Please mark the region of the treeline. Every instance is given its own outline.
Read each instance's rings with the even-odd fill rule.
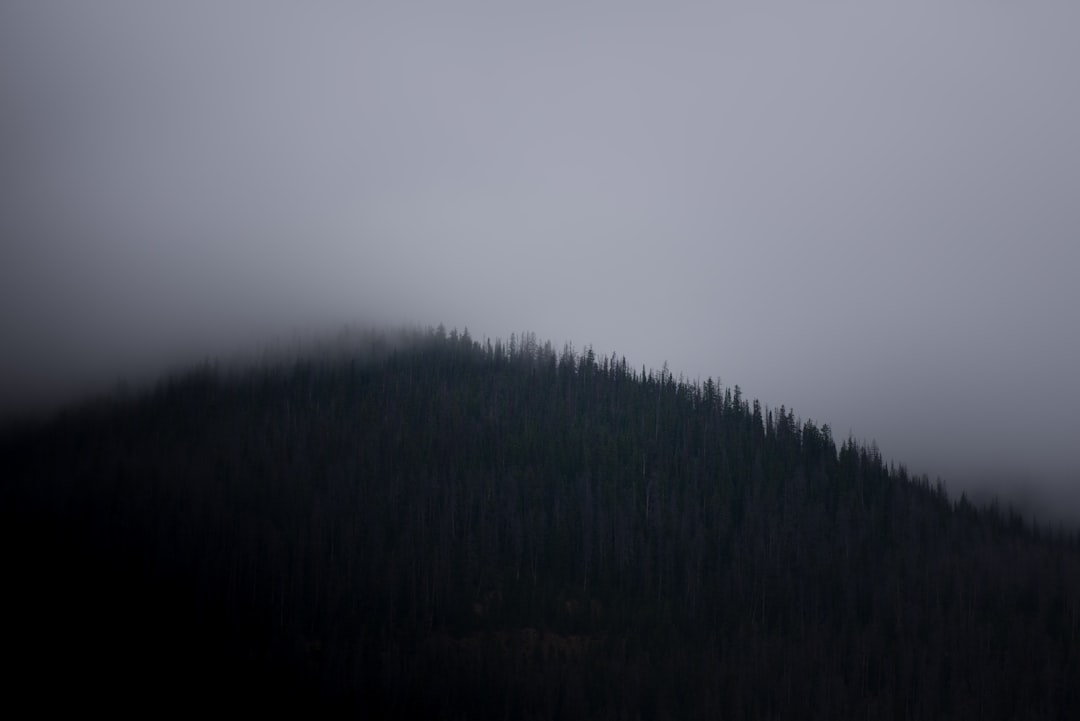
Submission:
[[[103,400],[38,427],[8,432],[2,446],[4,545],[13,603],[6,653],[20,664],[19,688],[49,688],[58,704],[70,693],[106,704],[130,702],[132,687],[151,689],[162,709],[225,696],[243,708],[335,709],[375,717],[419,715],[441,718],[1073,718],[1080,709],[1080,543],[1076,535],[1031,525],[1011,510],[950,500],[943,487],[885,462],[874,444],[834,440],[830,428],[745,398],[738,386],[688,382],[611,357],[538,343],[532,334],[492,342],[441,329],[390,339],[372,336],[352,349],[226,369],[206,365],[128,397]]]

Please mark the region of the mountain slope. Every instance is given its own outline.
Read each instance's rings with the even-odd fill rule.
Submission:
[[[949,501],[943,489],[885,464],[877,450],[849,440],[837,447],[828,427],[798,421],[790,410],[767,411],[733,388],[677,382],[668,372],[637,372],[622,360],[540,346],[531,335],[494,345],[439,330],[399,343],[372,342],[362,354],[330,354],[232,370],[196,369],[131,398],[103,400],[44,425],[8,432],[2,446],[4,546],[17,612],[10,615],[8,655],[24,668],[16,688],[70,689],[103,704],[122,704],[132,682],[153,689],[163,706],[199,703],[225,693],[239,708],[324,707],[379,716],[619,718],[923,717],[968,718],[1066,717],[1080,709],[1080,557],[1077,539],[1028,527],[1018,515]]]

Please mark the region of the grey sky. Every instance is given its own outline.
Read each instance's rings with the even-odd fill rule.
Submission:
[[[740,384],[749,394],[879,442],[885,455],[951,480],[971,473],[973,456],[1048,474],[1075,466],[1080,402],[1077,270],[1080,266],[1080,6],[1073,2],[542,2],[302,2],[9,0],[0,7],[0,285],[1,391],[9,400],[65,379],[106,378],[186,353],[216,352],[298,326],[369,320],[455,325],[489,337],[524,330],[686,374]]]

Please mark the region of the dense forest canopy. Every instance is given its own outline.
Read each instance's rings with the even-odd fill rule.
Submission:
[[[941,484],[885,461],[875,444],[835,438],[830,427],[745,397],[740,387],[676,379],[669,370],[638,369],[621,357],[554,348],[531,334],[484,342],[442,327],[421,333],[355,337],[308,352],[238,365],[205,364],[142,389],[84,404],[47,422],[6,429],[0,448],[5,564],[14,611],[8,615],[7,661],[18,661],[16,696],[50,688],[46,703],[131,704],[130,686],[153,690],[163,708],[225,697],[238,707],[353,710],[375,717],[421,714],[445,718],[1066,718],[1080,709],[1080,537],[1027,521],[1015,510],[950,498]]]

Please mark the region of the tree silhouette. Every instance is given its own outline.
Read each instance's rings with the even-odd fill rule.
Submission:
[[[830,427],[745,399],[739,387],[690,383],[668,372],[631,371],[625,360],[541,344],[528,332],[495,342],[440,328],[429,332],[350,339],[340,347],[247,366],[204,365],[148,389],[87,404],[42,425],[12,428],[0,439],[1,517],[10,605],[6,666],[22,668],[13,692],[24,699],[44,689],[75,688],[103,704],[131,682],[147,686],[164,705],[230,698],[237,709],[330,708],[376,716],[623,718],[920,717],[957,718],[1072,717],[1080,706],[1080,537],[1027,524],[1013,509],[950,500],[942,486],[884,461],[878,447],[849,438],[836,447]]]

